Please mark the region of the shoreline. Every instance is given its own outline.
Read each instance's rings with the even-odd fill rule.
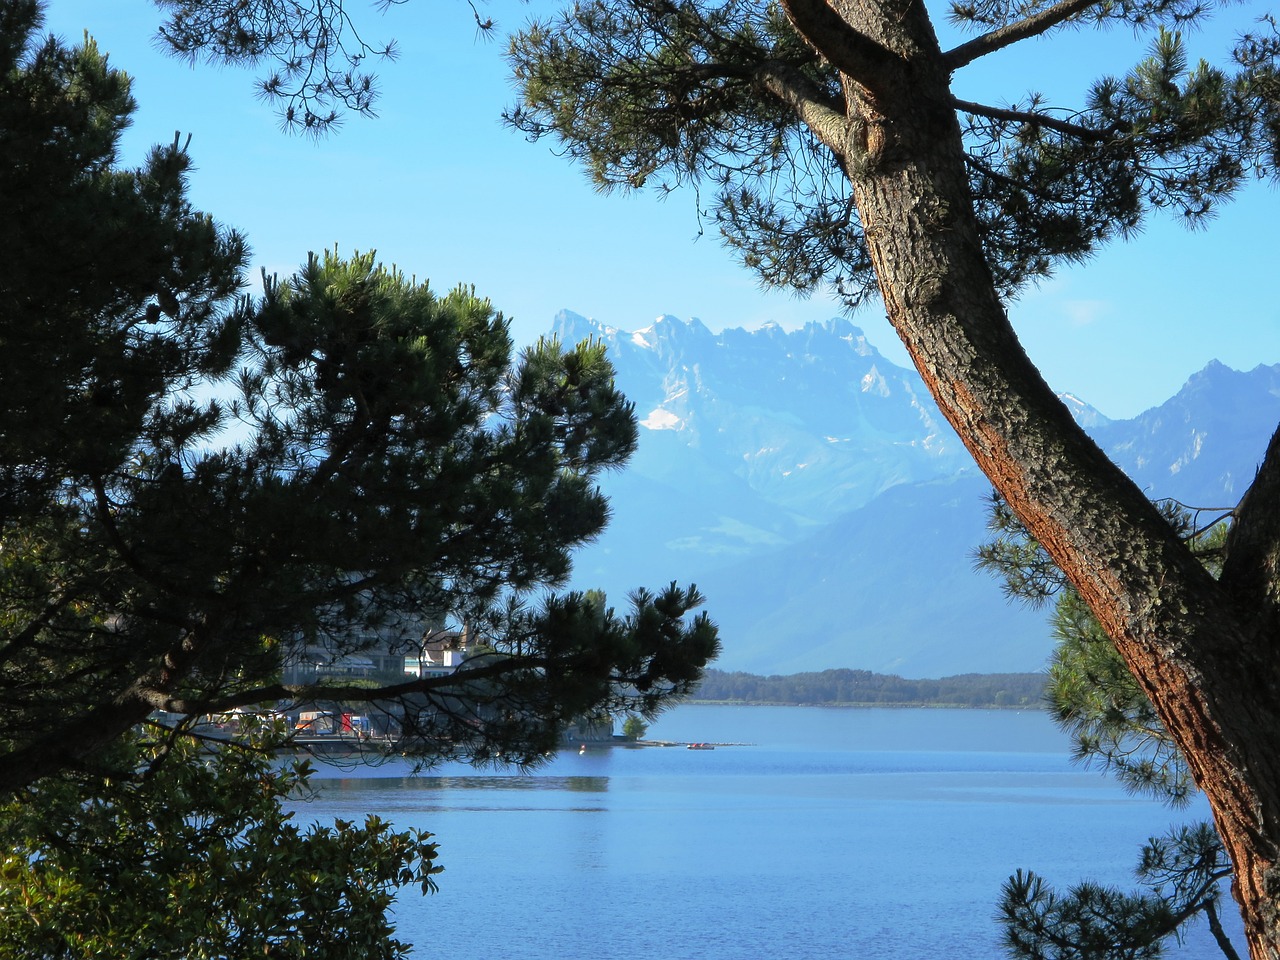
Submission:
[[[679,702],[676,706],[748,706],[813,707],[847,709],[936,709],[959,710],[993,710],[1002,711],[1045,710],[1043,702],[1020,704],[987,704],[928,702],[807,701],[726,700],[690,699]]]

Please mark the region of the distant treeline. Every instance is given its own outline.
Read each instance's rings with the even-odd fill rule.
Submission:
[[[766,676],[710,669],[692,699],[700,701],[828,705],[926,705],[982,707],[1041,707],[1045,676],[1039,673],[990,674],[966,674],[936,679],[909,679],[862,670],[834,669],[818,672]]]

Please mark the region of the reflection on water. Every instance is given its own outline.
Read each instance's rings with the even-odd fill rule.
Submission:
[[[369,791],[379,793],[400,790],[425,791],[541,791],[603,793],[609,790],[610,778],[602,776],[542,776],[527,774],[516,776],[457,775],[445,776],[418,775],[395,778],[325,778],[322,789],[327,793]]]
[[[436,834],[445,868],[437,895],[407,894],[397,909],[400,937],[418,944],[415,957],[454,960],[761,960],[911,959],[956,953],[985,960],[1001,957],[993,914],[1001,882],[1017,868],[1032,869],[1065,886],[1090,877],[1127,887],[1142,840],[1198,813],[1175,814],[1125,794],[1102,777],[1069,764],[1067,745],[1043,714],[982,711],[689,707],[660,718],[651,735],[673,740],[751,743],[709,751],[662,748],[571,751],[530,772],[479,770],[455,763],[414,777],[406,765],[358,771],[330,770],[315,802],[299,806],[299,816],[324,820],[373,813]],[[1171,958],[1205,960],[1217,954],[1207,930],[1198,929]]]

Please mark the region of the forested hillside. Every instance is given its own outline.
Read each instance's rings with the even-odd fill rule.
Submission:
[[[917,705],[995,707],[1041,707],[1045,677],[1039,673],[965,674],[935,679],[911,679],[853,669],[836,669],[787,675],[760,676],[738,671],[731,672],[709,669],[692,699],[699,701],[823,705]]]

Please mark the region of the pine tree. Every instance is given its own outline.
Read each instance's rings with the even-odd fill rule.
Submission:
[[[1091,0],[954,2],[948,12],[973,38],[944,50],[926,4],[912,0],[726,0],[584,0],[514,36],[510,55],[523,100],[509,120],[529,136],[550,138],[604,187],[669,189],[696,183],[727,241],[765,281],[803,288],[832,283],[853,305],[877,294],[933,396],[979,465],[1094,613],[1206,794],[1235,871],[1235,887],[1254,960],[1280,958],[1280,667],[1274,654],[1280,614],[1280,433],[1263,453],[1256,478],[1234,512],[1220,578],[1210,576],[1161,513],[1079,427],[1027,357],[1006,314],[1004,300],[1022,285],[1137,229],[1153,208],[1201,222],[1248,177],[1277,169],[1280,35],[1266,18],[1236,43],[1231,71],[1189,63],[1180,30],[1214,11],[1200,0]],[[1075,103],[1057,104],[1010,89],[1002,104],[966,102],[952,92],[954,74],[1019,42],[1085,27],[1132,29],[1151,37],[1150,55],[1122,74],[1103,77]],[[174,7],[216,10],[234,25],[236,5],[217,0],[179,0]],[[250,25],[240,49],[253,53],[280,39]]]
[[[291,732],[271,723],[219,740],[211,757],[201,718],[241,708],[364,703],[398,733],[397,748],[425,763],[444,758],[534,764],[555,748],[570,721],[604,711],[650,716],[692,688],[718,644],[695,588],[637,591],[621,615],[598,594],[560,594],[574,549],[599,534],[609,513],[595,479],[628,460],[638,429],[600,344],[542,341],[514,359],[505,318],[469,288],[441,295],[362,254],[313,256],[291,279],[265,278],[261,299],[242,297],[245,241],[187,202],[188,153],[180,139],[154,150],[137,170],[118,166],[117,144],[134,108],[128,81],[89,40],[75,49],[37,37],[40,10],[34,0],[0,3],[0,212],[0,570],[0,956],[405,956],[387,913],[401,885],[433,888],[435,848],[425,833],[394,831],[377,819],[300,832],[282,803],[307,783],[308,767],[275,763]],[[451,624],[487,650],[447,676],[284,682],[290,663],[319,652],[331,662],[370,651],[417,655],[427,628]]]
[[[596,595],[560,594],[574,549],[599,534],[609,513],[595,479],[625,464],[638,428],[600,344],[543,341],[514,359],[505,318],[468,288],[441,296],[364,254],[315,256],[288,280],[265,278],[261,300],[239,297],[245,242],[190,206],[185,195],[189,159],[182,143],[156,149],[137,171],[117,167],[117,142],[133,108],[128,81],[89,41],[75,49],[37,39],[38,7],[26,1],[0,6],[0,203],[7,253],[0,267],[0,600],[0,785],[10,793],[77,776],[131,777],[133,761],[112,761],[114,746],[158,710],[185,736],[201,716],[262,704],[360,702],[386,714],[401,733],[400,748],[427,761],[442,757],[532,763],[554,748],[567,722],[603,710],[651,715],[693,686],[718,643],[695,588],[637,591],[621,614]],[[458,626],[490,650],[447,677],[393,677],[381,683],[283,682],[285,666],[316,647],[331,661],[372,649],[413,654],[430,624]]]
[[[1257,477],[1234,512],[1220,578],[1211,577],[1166,518],[1080,428],[1025,354],[1005,311],[1005,299],[1058,263],[1085,258],[1108,240],[1132,234],[1152,209],[1166,209],[1197,224],[1253,173],[1269,177],[1277,157],[1277,32],[1266,20],[1235,46],[1233,73],[1189,62],[1179,28],[1209,13],[1206,4],[1163,1],[954,4],[951,15],[974,30],[973,39],[943,50],[925,4],[900,0],[785,0],[780,5],[671,3],[667,0],[595,0],[532,27],[513,38],[511,60],[523,96],[510,121],[527,135],[551,138],[604,186],[703,184],[725,239],[765,281],[803,288],[832,283],[854,306],[875,292],[939,407],[982,469],[1098,619],[1208,799],[1236,878],[1233,886],[1254,960],[1280,958],[1280,701],[1275,639],[1280,633],[1280,433],[1263,453]],[[1083,26],[1144,30],[1152,35],[1149,55],[1120,76],[1103,77],[1072,110],[1009,90],[1006,106],[963,101],[951,92],[954,73],[1017,42]]]

